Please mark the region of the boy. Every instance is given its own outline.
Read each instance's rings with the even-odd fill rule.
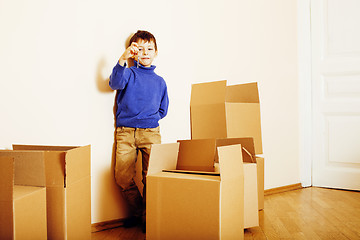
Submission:
[[[166,116],[169,103],[166,84],[163,78],[159,76],[154,72],[155,66],[151,65],[157,54],[157,46],[155,37],[150,32],[138,30],[131,38],[129,44],[130,46],[126,49],[113,69],[110,79],[109,84],[112,89],[118,91],[116,102],[117,103],[116,120],[116,152],[115,175],[116,182],[120,187],[125,198],[129,205],[131,217],[126,220],[124,224],[125,227],[132,227],[142,222],[143,231],[145,231],[146,183],[146,177],[151,145],[161,143],[161,139],[158,121]],[[134,181],[135,173],[135,165],[138,150],[142,156],[142,181],[144,185],[142,197]],[[135,65],[129,68],[125,68],[127,60],[133,58]]]

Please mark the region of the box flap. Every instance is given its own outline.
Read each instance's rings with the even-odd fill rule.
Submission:
[[[176,169],[180,170],[203,171],[207,171],[211,172],[214,171],[214,165],[216,149],[216,143],[215,139],[198,139],[196,140],[179,140],[178,142],[180,143],[178,160]]]
[[[201,171],[182,170],[163,170],[163,172],[176,173],[186,174],[201,175],[216,176],[220,176],[220,172],[214,172],[216,171],[211,172]]]
[[[176,167],[178,159],[179,143],[170,143],[168,144],[153,144],[151,148],[151,152],[150,152],[148,169],[147,176],[152,175],[161,172],[165,169],[172,170],[176,169]]]
[[[40,186],[45,186],[45,171],[44,156],[43,152],[37,151],[20,151],[6,150],[2,150],[0,153],[3,156],[9,156],[14,158],[14,185]]]
[[[65,183],[65,151],[75,148],[76,147],[64,146],[56,146],[34,145],[27,145],[13,144],[13,149],[16,150],[40,151],[44,151],[45,157],[45,168],[46,182],[46,186],[53,186],[55,185],[64,187]]]
[[[19,152],[14,152],[15,160],[15,184],[19,185],[38,186],[46,186],[45,177],[45,169],[44,156],[43,152],[32,152],[23,151]]]
[[[240,183],[243,178],[243,169],[242,150],[241,152],[242,146],[239,144],[235,145],[233,145],[218,147],[219,161],[220,169],[221,181],[223,182],[230,181],[234,181],[234,179],[239,179]]]
[[[227,138],[226,113],[226,109],[224,101],[223,103],[219,103],[210,105],[205,105],[191,106],[190,109],[191,133],[191,138],[194,139],[217,138]]]
[[[0,201],[12,201],[13,197],[14,173],[14,158],[9,156],[1,156],[0,154]],[[2,213],[2,208],[1,211]]]
[[[49,151],[67,151],[73,149],[78,147],[72,146],[54,146],[36,145],[27,145],[13,144],[13,150],[24,150]]]
[[[259,103],[259,98],[257,82],[252,83],[227,86],[226,89],[226,102],[239,103]]]
[[[68,150],[65,154],[65,186],[87,176],[90,176],[90,164],[91,154],[90,145],[86,145],[88,146],[79,147]]]
[[[255,151],[253,138],[226,138],[222,139],[216,139],[216,146],[218,147],[230,145],[241,144],[242,148],[242,152],[243,162],[247,162],[251,163],[252,162],[256,162],[255,157]],[[215,162],[218,162],[218,153],[215,154],[216,158]]]
[[[257,154],[262,154],[262,139],[261,128],[260,103],[252,103],[248,104],[244,103],[226,103],[226,112],[227,120],[226,118],[227,134],[227,138],[237,138],[250,137],[254,138],[255,152]]]
[[[76,146],[56,146],[34,145],[25,145],[13,144],[13,149],[16,150],[43,151],[45,155],[46,167],[46,182],[47,186],[60,185],[64,187],[68,183],[70,183],[80,179],[81,178],[90,175],[90,145],[82,147]]]
[[[228,239],[232,238],[233,236],[237,236],[243,240],[244,212],[244,200],[243,196],[244,192],[244,175],[241,145],[231,145],[229,146],[218,147],[221,181],[221,221],[220,219],[221,238]]]
[[[45,160],[46,180],[46,186],[59,186],[64,187],[65,183],[65,152],[61,151],[46,151],[44,152],[45,156]]]
[[[191,94],[191,98],[190,105],[193,106],[198,105],[219,103],[223,103],[225,102],[226,90],[226,80],[222,81],[218,81],[205,83],[194,84],[192,85]]]

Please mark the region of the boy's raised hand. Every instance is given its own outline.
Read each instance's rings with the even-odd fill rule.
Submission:
[[[122,55],[119,60],[119,64],[122,66],[124,66],[126,61],[130,58],[132,58],[137,55],[139,51],[138,46],[139,45],[135,42],[133,42],[124,52]]]

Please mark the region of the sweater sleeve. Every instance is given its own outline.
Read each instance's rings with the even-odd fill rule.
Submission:
[[[166,116],[168,111],[169,101],[167,90],[167,87],[165,83],[165,86],[161,102],[159,110],[160,115],[161,119],[165,117]]]
[[[110,79],[109,84],[110,87],[114,90],[120,90],[124,89],[129,80],[130,76],[130,71],[127,71],[126,66],[121,66],[117,61],[117,63],[114,67],[112,73],[109,78]]]

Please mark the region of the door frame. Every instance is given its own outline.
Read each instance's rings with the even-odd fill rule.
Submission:
[[[299,110],[299,158],[300,180],[303,187],[307,187],[312,186],[312,165],[313,161],[312,142],[312,98],[312,71],[311,44],[311,0],[297,0],[298,40],[298,64]]]

